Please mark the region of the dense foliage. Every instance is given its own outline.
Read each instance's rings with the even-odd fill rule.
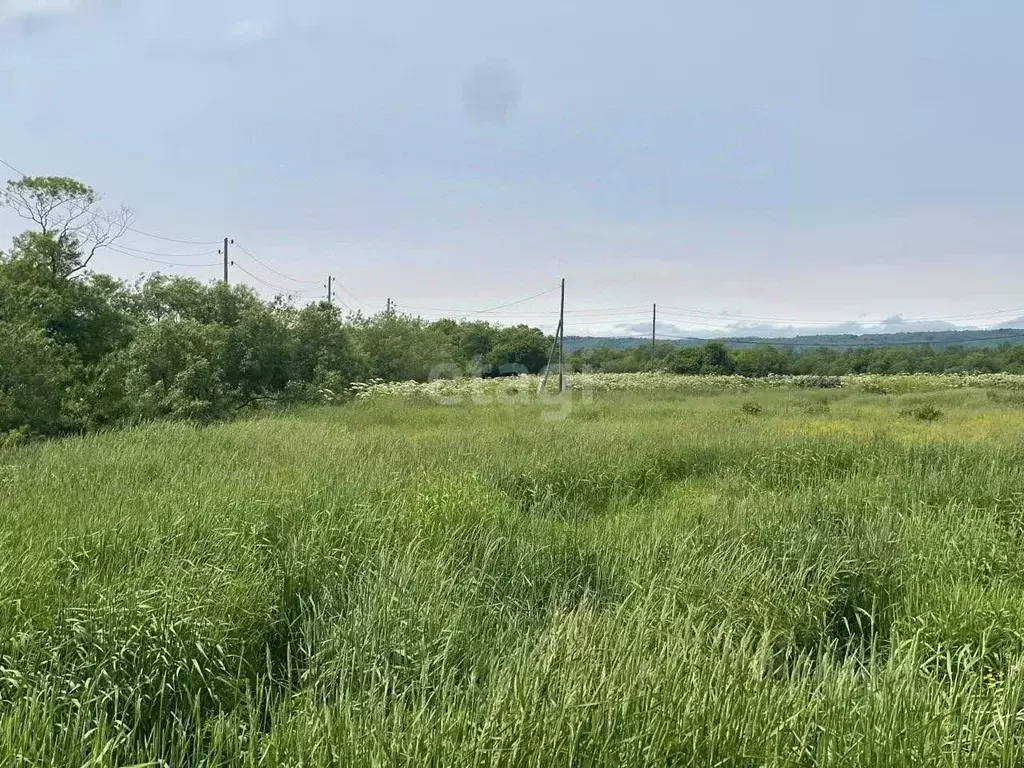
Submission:
[[[937,349],[960,346],[974,349],[996,347],[1008,339],[1024,339],[1024,330],[1003,325],[996,328],[890,332],[886,333],[872,331],[856,334],[838,334],[800,333],[798,337],[786,336],[769,337],[741,335],[741,329],[734,330],[731,335],[719,339],[728,347],[739,349],[759,345],[787,348],[795,344],[804,349],[830,348],[837,349],[913,346],[926,346]],[[565,336],[565,350],[570,353],[580,350],[604,349],[627,350],[651,345],[649,338],[627,337]],[[659,347],[671,348],[702,346],[707,340],[694,337],[686,338],[663,338],[659,335]],[[1024,325],[1023,317],[1009,322]]]
[[[868,373],[877,374],[977,372],[988,373],[1003,372],[1024,374],[1024,346],[1005,342],[998,346],[987,348],[957,345],[938,348],[927,345],[910,345],[838,348],[797,346],[781,347],[765,344],[731,348],[721,341],[711,341],[702,346],[677,347],[667,344],[636,346],[632,348],[598,348],[578,349],[566,358],[573,370],[620,373],[662,370],[682,374],[736,375],[759,377],[770,375],[824,375],[833,376]]]
[[[8,182],[0,201],[34,226],[15,239],[8,253],[0,253],[0,442],[28,435],[53,435],[159,418],[214,420],[256,405],[342,398],[355,381],[403,382],[504,373],[537,373],[547,365],[552,339],[528,326],[504,328],[484,322],[428,321],[391,312],[344,317],[338,308],[325,302],[299,308],[280,298],[267,303],[248,288],[156,274],[131,285],[92,269],[97,255],[127,230],[130,212],[108,214],[99,209],[97,192],[73,179],[46,177]],[[1024,372],[1024,346],[927,346],[784,348],[767,344],[733,349],[719,341],[700,346],[645,345],[629,348],[579,347],[568,357],[572,370],[602,372],[668,371],[675,374],[763,377],[772,374],[835,376],[867,373]]]
[[[3,200],[37,227],[16,238],[9,252],[0,254],[0,441],[28,434],[59,434],[156,418],[207,420],[222,418],[258,403],[307,401],[340,397],[354,380],[424,380],[503,367],[536,373],[546,362],[552,339],[528,327],[502,328],[479,322],[429,322],[388,311],[373,317],[343,316],[338,308],[325,302],[299,308],[280,299],[267,303],[248,288],[157,274],[130,285],[88,268],[98,249],[112,235],[95,223],[83,229],[97,197],[91,189],[69,179],[29,179],[9,184]]]

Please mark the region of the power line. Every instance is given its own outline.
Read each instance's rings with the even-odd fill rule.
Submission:
[[[747,345],[800,348],[884,348],[902,346],[964,345],[984,341],[991,341],[1024,338],[1024,331],[998,335],[977,337],[961,340],[952,339],[948,340],[901,340],[870,342],[831,342],[827,341],[807,342],[782,342],[770,338],[758,339],[736,339],[724,337],[719,339],[712,339],[693,337],[661,336],[663,340],[703,343],[718,341],[728,345]]]
[[[23,178],[27,178],[27,175],[20,170],[1,158],[0,159],[0,163],[9,169],[13,171]]]
[[[230,263],[232,267],[235,267],[254,280],[267,287],[285,294],[293,294],[292,290],[270,283],[255,275],[247,270],[236,262],[232,260]]]
[[[981,313],[949,316],[942,318],[901,318],[903,322],[938,322],[944,320],[959,320],[982,319],[990,318],[1010,314],[1019,314],[1024,313],[1024,307],[1017,309],[1012,309]]]
[[[190,245],[216,245],[217,241],[188,240],[168,237],[153,233],[130,226],[126,226],[125,230],[147,237],[171,243]],[[28,179],[28,175],[5,160],[0,157],[0,163],[23,178]],[[111,224],[116,224],[109,216],[102,212],[97,212],[98,216]]]
[[[236,262],[231,260],[230,264],[244,273],[254,280],[271,289],[290,296],[299,296],[321,290],[321,288],[299,289],[291,289],[282,287],[266,281],[247,270]]]
[[[277,270],[256,257],[249,251],[235,240],[231,240],[231,244],[243,252],[247,256],[255,262],[271,272],[287,280],[298,283],[310,285],[319,285],[321,281],[312,281],[304,280],[292,277]]]
[[[649,305],[635,305],[616,308],[600,308],[572,310],[566,310],[566,314],[579,315],[606,315],[635,314],[644,311],[646,317],[646,312],[649,308]]]
[[[715,319],[723,321],[733,321],[742,320],[764,322],[780,322],[810,325],[838,325],[843,321],[827,321],[801,320],[789,318],[765,317],[726,314],[679,308],[668,306],[662,306],[662,315],[666,317],[709,319]]]
[[[850,321],[824,320],[807,320],[801,319],[757,316],[710,312],[701,310],[665,306],[663,314],[687,317],[692,316],[728,320],[750,320],[762,322],[776,322],[791,323],[801,325],[821,325],[825,326],[840,325]],[[901,322],[910,323],[937,322],[959,320],[981,319],[998,317],[1004,315],[1024,313],[1024,308],[983,312],[979,313],[928,318],[900,318]],[[878,321],[879,325],[885,321]]]
[[[118,244],[116,248],[126,251],[130,251],[133,253],[151,256],[174,258],[195,258],[203,256],[216,255],[220,252],[216,250],[210,250],[186,254],[176,253],[154,252],[136,248],[122,244]]]
[[[638,305],[634,307],[625,307],[617,309],[571,310],[567,309],[564,313],[568,316],[581,317],[606,317],[611,320],[622,318],[631,318],[636,316],[649,317],[649,305]],[[500,313],[504,317],[517,317],[532,318],[549,316],[550,312],[541,310],[534,312],[514,312]],[[439,309],[430,311],[463,314],[462,310],[446,310]]]
[[[545,290],[522,299],[485,309],[473,311],[465,311],[454,309],[447,309],[416,307],[404,307],[417,312],[423,311],[430,312],[446,313],[462,317],[477,316],[490,313],[508,307],[520,305],[545,295],[553,293],[561,290],[560,286]],[[529,316],[540,316],[540,312],[538,314]]]
[[[631,307],[571,310],[565,309],[565,315],[577,319],[592,318],[610,320],[649,320],[649,305],[637,305]],[[491,316],[497,319],[509,319],[522,318],[529,319],[546,318],[550,316],[550,310],[539,310],[534,312],[502,312]],[[476,314],[490,314],[499,308],[495,308],[478,313],[474,313],[453,309],[434,309],[409,307],[409,309],[439,314],[443,316],[472,316]]]
[[[554,310],[545,314],[529,317],[515,317],[491,314],[481,315],[425,315],[417,313],[418,317],[428,321],[436,321],[448,319],[514,325],[548,325]],[[624,326],[642,325],[649,326],[650,322],[650,312],[646,315],[638,315],[626,318],[620,318],[608,324],[609,328]],[[582,318],[566,314],[566,321],[574,320],[576,328],[587,328],[605,325],[605,318]],[[600,335],[615,335],[615,332],[607,332]]]
[[[348,296],[352,300],[370,309],[374,309],[374,305],[367,302],[351,293],[344,285],[338,282],[335,282],[335,286]]]
[[[219,241],[211,241],[189,240],[172,238],[155,234],[129,226],[125,230],[138,234],[155,239],[176,244],[193,245],[201,246],[202,245],[217,245]],[[110,222],[109,216],[102,215],[103,218]]]
[[[198,264],[174,262],[141,255],[124,250],[119,247],[111,245],[107,247],[111,250],[126,256],[148,262],[170,266],[184,268],[202,268],[219,266],[219,262]]]
[[[520,300],[511,302],[486,309],[480,311],[474,314],[484,314],[496,311],[508,307],[520,305],[545,295],[547,295],[563,289],[564,285],[539,292],[533,295]]]
[[[790,323],[800,326],[840,326],[849,321],[815,320],[745,315],[666,306],[662,305],[660,314],[664,318],[686,321],[695,326],[712,329],[736,331],[735,325],[715,324],[693,320],[746,321]],[[408,307],[411,311],[441,313],[445,316],[454,316],[464,318],[491,315],[490,319],[511,321],[517,318],[540,318],[548,316],[548,312],[509,312],[493,315],[500,310],[520,305],[560,289],[555,287],[521,299],[480,310],[466,311],[450,309]],[[215,251],[206,251],[185,254],[150,251],[124,245],[118,246],[110,245],[111,250],[129,257],[166,266],[186,268],[205,268],[219,265],[206,263],[187,263],[169,260],[180,258],[194,258],[210,255]],[[635,305],[630,307],[565,310],[565,314],[578,319],[593,318],[628,321],[642,319],[639,310],[646,309],[646,305]],[[899,318],[903,322],[908,323],[977,320],[1024,314],[1024,308],[1019,308],[931,318]],[[169,237],[126,225],[125,230],[146,237],[170,243],[201,246],[218,245],[218,241],[187,239]],[[319,281],[302,280],[281,272],[255,256],[243,246],[232,240],[231,242],[256,263],[276,275],[291,282],[307,285],[318,285]],[[292,295],[311,293],[320,289],[291,290],[268,282],[232,262],[246,274],[267,287]],[[371,309],[373,305],[352,294],[344,285],[337,283],[337,287],[355,302]],[[23,178],[28,178],[27,174],[1,157],[0,164]],[[669,340],[702,341],[694,337],[664,337]],[[780,343],[775,346],[821,346],[817,344]],[[101,211],[97,214],[109,223],[116,224],[108,215]],[[989,337],[993,340],[1017,337],[1017,335]],[[926,342],[891,342],[885,346]],[[827,346],[866,346],[862,344],[837,344]],[[763,343],[750,341],[736,341],[730,343]]]

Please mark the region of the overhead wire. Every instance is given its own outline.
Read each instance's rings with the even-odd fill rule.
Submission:
[[[128,226],[125,230],[138,234],[155,239],[176,244],[193,245],[199,246],[204,245],[216,245],[220,242],[215,240],[209,241],[181,239],[168,237],[148,232],[134,227]],[[104,215],[109,222],[111,220]]]
[[[747,321],[792,323],[798,326],[842,326],[844,321],[799,319],[717,312],[662,305],[658,309],[659,318],[671,320],[682,320],[697,327],[734,332],[742,331],[734,325],[714,325],[694,320]],[[491,319],[539,318],[548,316],[547,312],[511,312],[493,315],[500,310],[520,305],[559,290],[557,286],[519,300],[484,309],[467,311],[452,309],[405,307],[415,312],[435,312],[463,318],[491,315]],[[195,258],[216,253],[209,251],[185,254],[150,251],[125,245],[109,245],[110,249],[123,255],[152,263],[183,268],[203,268],[219,266],[219,262],[205,263],[188,263],[170,260],[180,258]],[[594,318],[628,321],[645,318],[632,310],[646,309],[646,305],[634,305],[630,307],[565,310],[566,315],[579,319]],[[904,323],[980,320],[1024,314],[1024,308],[1019,308],[928,318],[899,318]],[[153,239],[176,244],[203,246],[219,245],[220,241],[176,238],[158,234],[127,225],[124,230]],[[236,240],[230,242],[257,264],[285,280],[304,285],[319,285],[318,281],[303,280],[281,272],[257,257]],[[262,279],[232,261],[241,271],[267,287],[291,295],[316,292],[319,288],[299,290],[285,288]],[[339,290],[357,303],[372,309],[373,305],[356,296],[341,283],[336,283]],[[28,178],[27,174],[1,157],[0,164],[23,178]],[[822,346],[817,343],[790,343],[776,342],[774,346]],[[916,341],[887,342],[885,346],[925,343]],[[667,340],[701,340],[694,337],[663,337]],[[756,341],[738,340],[729,343],[763,343]],[[115,224],[107,214],[100,212],[100,217]],[[1018,338],[1015,334],[987,339]],[[857,342],[847,346],[866,346]],[[838,342],[827,346],[844,346]]]
[[[801,348],[885,348],[899,346],[963,345],[984,341],[991,341],[1024,338],[1024,332],[1017,332],[998,335],[975,337],[961,341],[954,339],[949,340],[939,339],[891,340],[872,342],[845,342],[835,341],[797,342],[799,341],[787,342],[767,337],[760,339],[723,337],[715,339],[659,335],[657,340],[670,341],[685,341],[699,343],[706,343],[710,341],[720,341],[727,345],[746,345]],[[923,333],[943,333],[941,331]]]
[[[565,315],[575,317],[607,317],[611,319],[639,316],[650,317],[650,305],[640,305],[636,307],[624,307],[619,309],[571,310],[565,310]],[[503,317],[518,317],[527,318],[544,317],[550,315],[550,310],[539,310],[534,312],[503,312],[499,314]],[[465,314],[463,310],[456,310],[434,309],[429,311],[449,313],[459,315]],[[498,308],[493,308],[487,312],[492,312]],[[647,310],[642,314],[639,310]]]
[[[761,322],[776,322],[791,323],[799,325],[820,325],[825,326],[840,325],[849,321],[827,320],[812,320],[735,314],[665,306],[658,305],[659,315],[670,316],[681,315],[685,317],[693,316],[714,318],[726,320],[749,320]],[[939,322],[945,321],[993,318],[1005,315],[1024,313],[1024,308],[1020,308],[941,317],[927,318],[900,318],[901,322],[908,323]],[[880,324],[885,321],[878,321],[874,324]]]
[[[375,309],[374,305],[367,302],[351,293],[342,283],[335,281],[334,285],[352,300],[370,309]]]
[[[989,312],[971,314],[947,316],[940,318],[900,318],[905,322],[937,322],[953,320],[987,319],[1012,314],[1018,315],[1024,312],[1024,308],[1012,309]]]
[[[295,295],[300,292],[279,286],[264,280],[246,269],[236,262],[232,260],[230,264],[259,283],[271,289],[287,295]]]
[[[658,310],[659,317],[672,317],[686,319],[694,318],[703,319],[713,319],[723,321],[746,321],[769,322],[797,323],[807,325],[836,325],[843,321],[826,321],[804,320],[785,318],[762,317],[745,315],[737,315],[722,313],[707,312],[699,310],[691,310],[659,305]]]
[[[560,290],[560,285],[555,287],[542,291],[522,299],[502,304],[475,312],[474,314],[488,314],[506,308],[520,305]]]
[[[116,247],[122,250],[144,255],[151,256],[173,258],[194,258],[219,254],[220,252],[216,250],[210,250],[185,254],[181,253],[170,253],[149,251],[132,247],[119,243]]]
[[[202,263],[198,264],[177,262],[154,258],[127,251],[118,246],[111,245],[106,247],[113,251],[129,257],[152,263],[182,268],[196,268],[215,267],[220,266],[220,262]]]
[[[505,308],[520,305],[540,297],[560,290],[560,286],[555,286],[519,300],[514,301],[481,310],[473,310],[467,311],[455,309],[444,309],[424,307],[403,306],[404,309],[408,309],[417,312],[428,312],[447,313],[461,317],[468,317],[481,315],[493,312]]]
[[[125,226],[125,231],[130,231],[137,234],[159,240],[178,244],[195,245],[217,245],[218,241],[183,239],[173,238],[153,233],[130,226]],[[0,164],[1,164],[25,179],[30,178],[24,172],[2,158],[0,158]],[[117,224],[108,215],[102,212],[98,212],[99,217],[111,224]]]
[[[13,171],[23,178],[27,178],[27,175],[23,172],[5,160],[0,157],[0,163],[9,169]]]
[[[282,294],[287,296],[309,298],[303,295],[321,291],[325,286],[315,288],[301,289],[289,289],[266,281],[246,269],[232,260],[230,264],[254,280],[263,285]]]
[[[321,281],[314,281],[304,280],[290,276],[277,270],[264,262],[255,256],[243,246],[235,240],[231,240],[231,244],[240,250],[247,256],[255,262],[269,271],[282,278],[297,283],[311,285],[318,285]]]

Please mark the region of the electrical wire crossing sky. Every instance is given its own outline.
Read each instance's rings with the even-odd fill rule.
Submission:
[[[549,296],[518,302],[567,278],[567,334],[644,335],[652,303],[663,305],[665,335],[971,327],[1002,327],[1020,317],[1024,279],[1024,107],[1013,97],[1024,60],[1019,38],[1024,6],[1004,0],[973,4],[943,0],[835,4],[800,0],[702,3],[649,0],[610,6],[575,1],[484,4],[462,0],[339,3],[323,0],[123,3],[115,0],[67,0],[60,2],[0,2],[0,87],[8,120],[0,121],[1,174],[70,175],[103,192],[112,211],[127,203],[135,213],[131,231],[90,266],[128,279],[157,268],[211,281],[220,277],[225,236],[238,277],[268,297],[281,292],[309,301],[325,295],[328,274],[338,283],[337,298],[359,310],[439,308],[458,318],[484,310],[496,322],[524,322],[551,329],[558,303]],[[24,224],[9,212],[0,214],[0,243],[8,243]]]

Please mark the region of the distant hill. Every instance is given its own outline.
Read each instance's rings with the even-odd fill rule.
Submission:
[[[994,347],[1004,344],[1024,344],[1024,329],[1000,328],[989,330],[964,330],[852,335],[811,335],[791,337],[762,338],[758,337],[732,337],[715,339],[695,338],[668,340],[659,340],[659,344],[670,344],[681,347],[700,346],[711,340],[717,340],[731,348],[743,348],[755,345],[764,345],[800,349],[832,348],[839,349],[922,345],[938,349],[954,346],[981,348]],[[566,336],[565,341],[566,352],[571,353],[580,349],[624,349],[650,344],[650,338],[632,337],[578,337]]]

